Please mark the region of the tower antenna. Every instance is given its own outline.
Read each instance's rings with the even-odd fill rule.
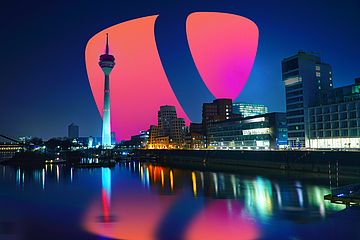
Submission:
[[[109,50],[108,39],[108,33],[106,33],[106,52],[104,53],[109,54]]]

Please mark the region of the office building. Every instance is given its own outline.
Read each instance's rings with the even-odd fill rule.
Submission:
[[[73,123],[69,125],[68,128],[68,138],[71,139],[75,139],[79,138],[79,126],[74,124],[75,123]]]
[[[310,107],[308,111],[309,117],[308,126],[309,124],[308,140],[310,148],[325,149],[360,149],[360,79],[355,79],[355,84],[347,86],[336,88],[321,92],[320,104]]]
[[[147,144],[149,136],[149,131],[139,131],[141,132],[137,135],[131,136],[131,138],[130,140],[121,142],[119,146],[123,148],[129,148],[134,149],[145,148]]]
[[[99,65],[101,68],[103,72],[105,77],[104,90],[104,95],[103,116],[102,137],[102,144],[104,148],[108,148],[112,146],[111,137],[110,112],[110,81],[109,76],[112,70],[115,65],[115,60],[114,56],[109,54],[108,33],[106,36],[106,47],[105,54],[100,55]]]
[[[288,145],[292,148],[301,148],[309,145],[308,127],[308,108],[311,106],[318,105],[320,101],[320,92],[332,89],[333,85],[332,80],[332,69],[330,65],[322,62],[319,56],[315,54],[302,52],[298,52],[296,55],[286,58],[282,62],[282,79],[285,86],[286,94],[286,105],[288,134]]]
[[[235,118],[211,123],[208,128],[208,141],[210,149],[220,149],[224,150],[228,149],[233,150],[257,150],[278,149],[287,148],[287,138],[286,115],[285,113],[269,113],[261,115],[244,118]]]
[[[260,115],[268,113],[268,107],[264,105],[260,104],[245,103],[241,102],[239,103],[233,103],[232,106],[232,113],[235,114],[239,115],[244,118],[252,116]]]
[[[171,143],[173,144],[175,148],[182,148],[184,144],[185,132],[185,120],[182,118],[174,118],[176,119],[172,119],[170,123],[170,135],[169,135]]]
[[[156,139],[159,135],[159,127],[155,125],[151,125],[148,131],[149,133],[149,137],[147,143],[147,148],[152,149],[157,148],[155,147],[156,141]]]
[[[202,115],[202,122],[205,127],[205,129],[207,125],[212,122],[223,121],[231,118],[232,116],[232,100],[230,99],[217,99],[210,103],[205,103],[203,104]]]

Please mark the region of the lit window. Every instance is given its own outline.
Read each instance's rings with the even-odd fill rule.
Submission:
[[[316,72],[316,77],[320,77],[321,76],[320,72]]]
[[[320,69],[320,66],[316,66],[316,71],[320,71],[321,67]]]

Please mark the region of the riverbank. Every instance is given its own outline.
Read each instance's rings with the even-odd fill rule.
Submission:
[[[150,161],[168,165],[183,167],[207,169],[209,170],[256,169],[259,171],[289,172],[312,174],[322,174],[340,176],[348,176],[360,178],[360,152],[334,151],[245,151],[203,150],[137,150],[134,152],[136,157],[145,161]]]

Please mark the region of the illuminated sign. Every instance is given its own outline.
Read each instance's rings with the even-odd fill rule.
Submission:
[[[249,123],[264,122],[265,121],[265,117],[258,117],[260,118],[256,118],[244,120],[244,123]]]
[[[245,135],[257,135],[266,134],[270,134],[270,129],[268,128],[256,128],[258,129],[254,129],[242,130],[244,136]]]

